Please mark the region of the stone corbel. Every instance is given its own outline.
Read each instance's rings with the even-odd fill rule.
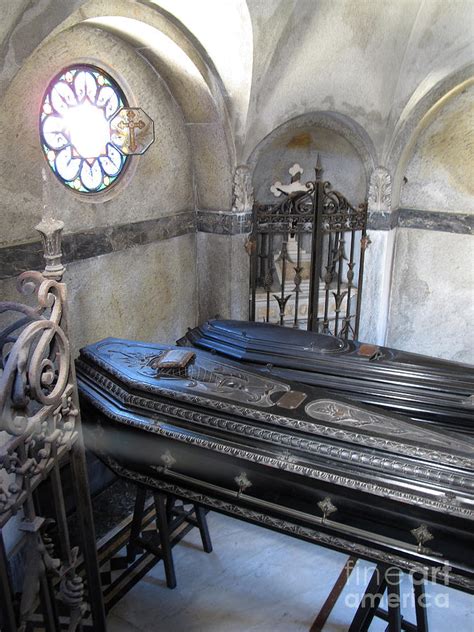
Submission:
[[[379,166],[372,173],[370,178],[368,198],[368,227],[374,229],[379,229],[386,230],[392,228],[391,223],[392,197],[392,179],[390,173],[385,167]]]
[[[250,213],[252,210],[254,202],[254,195],[251,177],[251,171],[248,165],[238,165],[235,170],[233,182],[232,199],[232,211],[240,213]]]

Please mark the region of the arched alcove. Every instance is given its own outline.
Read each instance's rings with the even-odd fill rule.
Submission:
[[[78,346],[111,334],[124,337],[173,341],[198,319],[196,209],[227,211],[231,205],[232,177],[235,152],[232,133],[221,81],[213,65],[199,44],[178,21],[152,6],[119,2],[90,2],[47,37],[26,61],[11,82],[3,99],[0,117],[0,171],[5,211],[2,216],[2,246],[12,246],[37,239],[34,228],[44,214],[62,219],[70,236],[64,248],[69,259],[68,276],[75,327],[74,343]],[[131,158],[125,173],[107,193],[80,197],[55,179],[42,155],[38,132],[39,110],[45,88],[57,72],[74,63],[90,64],[105,69],[121,87],[130,105],[142,107],[155,122],[155,142],[144,156]],[[5,296],[12,293],[12,281],[2,281]],[[110,15],[97,15],[99,9],[110,10]]]
[[[336,178],[351,189],[354,194],[365,196],[370,176],[375,164],[375,149],[367,133],[353,120],[336,112],[310,112],[293,118],[278,126],[253,149],[247,161],[253,172],[256,197],[259,201],[264,192],[259,188],[274,177],[285,176],[288,168],[296,161],[305,169],[305,174],[311,174],[308,179],[312,179],[318,152],[323,159],[324,179],[334,180],[333,184],[339,188]]]
[[[474,75],[474,64],[468,64],[440,78],[439,75],[430,75],[421,82],[405,106],[399,118],[385,154],[384,163],[393,175],[392,192],[392,208],[398,208],[400,200],[400,194],[407,164],[413,154],[415,142],[424,129],[428,126],[443,105],[472,82]]]
[[[375,163],[375,150],[369,137],[361,127],[349,118],[334,112],[313,112],[290,119],[276,128],[255,147],[248,158],[248,163],[252,170],[256,201],[263,203],[271,203],[274,199],[270,192],[270,186],[277,180],[284,182],[283,178],[289,178],[288,170],[296,161],[304,170],[303,181],[314,179],[314,168],[319,153],[324,171],[324,179],[330,181],[334,187],[342,192],[354,203],[361,203],[366,197],[369,179]]]
[[[336,316],[332,300],[339,290],[335,286],[332,294],[332,283],[344,283],[350,277],[350,290],[343,290],[337,299],[343,301],[345,296],[351,295],[342,308],[347,317],[346,327],[351,317],[355,323],[357,283],[352,283],[353,277],[358,278],[362,233],[343,231],[335,237],[325,230],[318,247],[321,254],[316,257],[311,255],[315,241],[310,226],[297,234],[274,227],[266,231],[266,219],[262,219],[262,226],[256,242],[257,262],[253,275],[252,306],[256,320],[285,323],[293,322],[294,326],[305,327],[310,311],[310,297],[314,274],[319,275],[321,285],[318,302],[321,318],[323,311],[326,331],[338,331],[340,308]],[[317,162],[322,168],[322,179],[330,184],[332,191],[338,191],[355,209],[366,201],[369,177],[373,168],[375,152],[368,136],[361,127],[349,118],[335,112],[313,112],[289,120],[272,131],[253,151],[249,159],[249,165],[252,170],[255,202],[259,205],[269,205],[281,202],[280,189],[297,179],[303,184],[316,178],[315,169]],[[275,293],[287,294],[283,313]],[[284,272],[277,266],[282,259],[289,262]],[[313,273],[314,265],[320,266],[317,272]],[[347,267],[349,251],[352,259]],[[257,220],[261,211],[257,209]]]
[[[422,116],[401,155],[397,170],[397,178],[400,219],[396,237],[393,260],[387,340],[389,345],[461,361],[472,362],[474,346],[467,332],[469,327],[474,277],[472,265],[473,246],[469,218],[474,212],[474,192],[469,174],[474,169],[472,147],[474,142],[473,111],[474,79],[466,79],[442,95]],[[454,81],[452,76],[446,85]]]

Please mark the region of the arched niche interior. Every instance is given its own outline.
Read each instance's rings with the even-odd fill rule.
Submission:
[[[439,77],[430,75],[423,80],[408,101],[400,116],[385,154],[384,163],[393,177],[392,192],[392,208],[396,208],[401,205],[401,192],[406,174],[406,168],[416,150],[415,146],[423,132],[442,111],[445,105],[472,84],[474,75],[474,64],[470,64],[460,67],[455,71]]]
[[[374,163],[374,147],[365,131],[348,117],[332,112],[313,112],[289,120],[271,132],[253,151],[249,160],[253,173],[254,196],[257,204],[276,204],[284,198],[275,196],[272,190],[274,183],[289,184],[292,176],[288,171],[295,163],[304,171],[300,177],[302,184],[315,179],[315,167],[319,156],[322,168],[322,180],[330,182],[332,189],[342,193],[355,208],[366,200],[369,179]],[[281,272],[276,262],[280,259],[283,240],[288,251],[290,263],[288,280],[290,284],[285,292],[292,294],[287,302],[289,316],[285,316],[287,323],[289,318],[297,318],[299,326],[304,326],[307,319],[311,252],[311,237],[309,233],[299,236],[272,233],[271,239],[264,235],[258,241],[260,267],[257,271],[258,285],[255,298],[256,319],[266,318],[269,299],[271,304],[268,316],[271,322],[279,322],[279,311],[273,295],[281,288]],[[337,256],[338,245],[326,235],[322,243],[322,261],[321,278],[325,275],[326,263]],[[301,255],[303,280],[297,302],[292,292],[291,277],[295,263]],[[346,254],[352,249],[355,262],[360,259],[360,235],[354,237],[354,248],[348,244]],[[272,279],[272,288],[267,297],[263,281],[269,273]],[[341,264],[341,278],[346,281],[348,270],[345,259]]]
[[[323,179],[330,181],[333,187],[346,195],[351,203],[358,204],[365,200],[371,171],[373,169],[375,152],[368,136],[361,127],[347,117],[334,113],[317,112],[298,116],[286,122],[275,129],[257,145],[248,159],[253,172],[253,182],[256,201],[263,204],[275,202],[275,198],[269,189],[276,180],[284,184],[290,181],[288,169],[297,162],[304,170],[301,181],[314,180],[314,169],[319,154],[323,169]]]

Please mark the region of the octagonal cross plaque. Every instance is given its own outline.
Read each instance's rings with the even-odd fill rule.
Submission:
[[[125,107],[120,109],[110,122],[111,140],[114,146],[124,155],[140,155],[144,153],[155,140],[154,131],[154,121],[140,108],[135,108]]]

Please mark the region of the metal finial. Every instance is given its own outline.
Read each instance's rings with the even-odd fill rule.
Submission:
[[[316,179],[320,180],[323,170],[321,162],[319,153],[318,152],[317,157],[315,170],[316,174]]]

